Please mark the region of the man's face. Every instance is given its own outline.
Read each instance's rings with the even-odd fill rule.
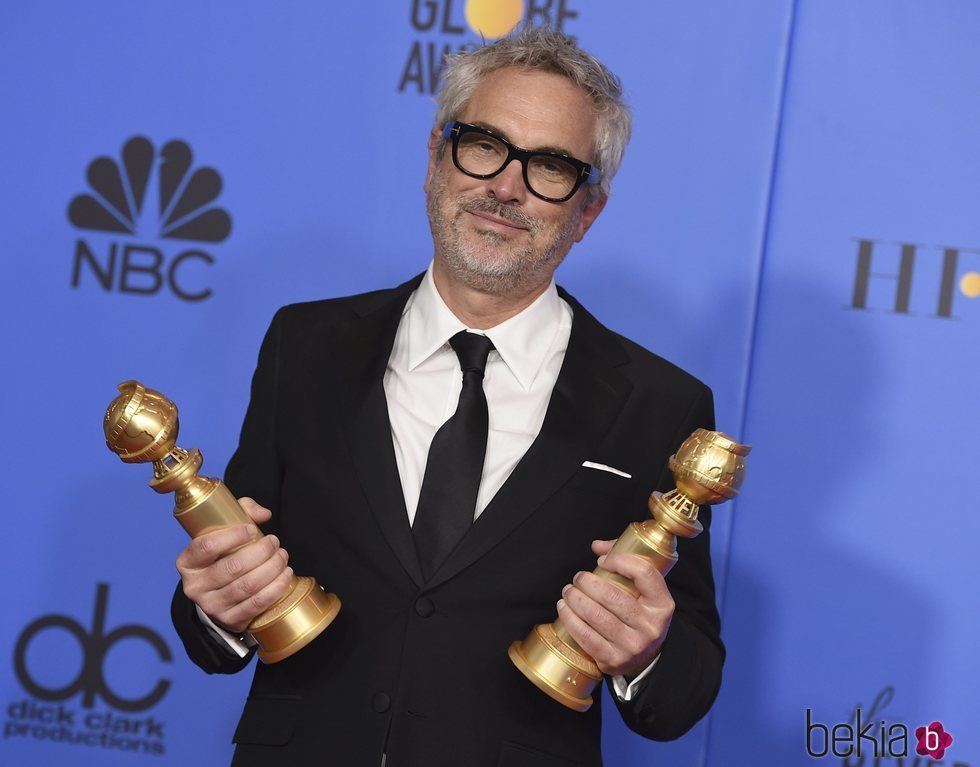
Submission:
[[[606,198],[600,198],[587,205],[585,184],[565,203],[553,203],[538,198],[525,187],[520,161],[514,160],[492,179],[475,179],[455,168],[448,143],[439,157],[442,138],[433,134],[430,143],[430,161],[425,187],[430,225],[434,237],[436,270],[444,277],[490,295],[520,298],[543,288],[574,242],[579,241],[603,207]],[[591,101],[586,93],[561,75],[508,68],[491,73],[476,87],[459,121],[489,129],[521,148],[559,151],[588,163],[593,161],[596,122]]]

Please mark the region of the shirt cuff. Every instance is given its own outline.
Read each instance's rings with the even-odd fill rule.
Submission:
[[[628,685],[623,675],[611,677],[611,681],[614,693],[620,702],[628,702],[632,700],[642,686],[642,681],[646,678],[656,665],[660,658],[659,652],[652,662],[638,675]]]
[[[220,627],[212,621],[200,607],[195,605],[196,611],[199,619],[215,640],[223,643],[237,655],[243,658],[258,644],[255,639],[248,634],[236,635]]]

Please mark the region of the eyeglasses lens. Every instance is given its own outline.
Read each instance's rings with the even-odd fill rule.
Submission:
[[[495,173],[503,167],[509,155],[508,147],[492,136],[474,132],[461,134],[458,139],[457,160],[462,169],[469,173],[482,176],[487,176]],[[527,180],[533,191],[545,197],[557,199],[567,196],[575,186],[578,174],[575,167],[559,158],[543,154],[531,156],[527,162]]]

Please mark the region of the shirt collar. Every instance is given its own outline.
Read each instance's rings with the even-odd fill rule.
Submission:
[[[553,279],[546,290],[521,312],[495,327],[481,331],[468,328],[452,313],[439,294],[434,282],[431,262],[424,278],[406,306],[405,319],[408,325],[408,368],[412,371],[437,352],[444,348],[451,337],[462,329],[484,334],[491,339],[497,352],[525,391],[529,390],[551,349],[565,314]]]

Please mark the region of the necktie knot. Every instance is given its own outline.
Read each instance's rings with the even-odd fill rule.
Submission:
[[[491,340],[486,336],[464,331],[460,331],[449,339],[449,343],[456,353],[463,373],[476,372],[482,377],[484,373],[489,352],[495,348]]]

